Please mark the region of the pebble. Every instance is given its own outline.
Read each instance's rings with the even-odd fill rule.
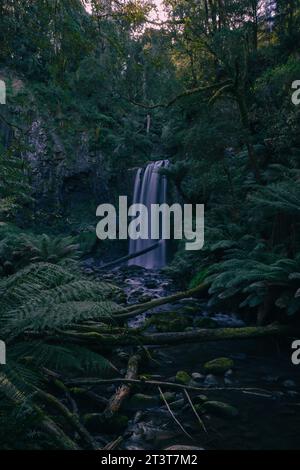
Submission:
[[[197,381],[198,380],[200,381],[204,379],[204,375],[200,373],[196,372],[194,373],[191,374],[191,375],[193,379]]]
[[[207,387],[218,386],[219,384],[219,383],[216,377],[212,374],[208,374],[205,379],[204,381],[204,385],[209,386]]]
[[[231,377],[233,375],[233,371],[234,370],[230,369],[226,371],[224,375],[224,377]]]

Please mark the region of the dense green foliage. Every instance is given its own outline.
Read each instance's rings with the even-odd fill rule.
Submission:
[[[14,441],[22,430],[18,446],[22,448],[33,445],[34,434],[31,429],[41,429],[38,448],[44,444],[52,446],[57,443],[49,438],[42,426],[49,412],[43,408],[45,404],[37,392],[46,382],[45,368],[71,376],[86,375],[95,373],[103,377],[114,373],[115,367],[101,355],[84,347],[64,341],[43,341],[43,333],[47,332],[48,337],[54,335],[67,328],[75,328],[79,323],[89,320],[103,320],[109,323],[113,313],[122,309],[110,299],[117,295],[118,289],[109,284],[92,282],[52,264],[46,263],[36,263],[0,281],[1,309],[0,336],[5,338],[9,349],[9,361],[0,375],[1,407],[0,421],[11,425],[10,433],[7,432],[7,424],[1,426],[1,448],[8,448],[15,445]],[[37,404],[42,405],[42,409],[37,408]]]
[[[169,112],[169,119],[165,133],[166,150],[175,162],[168,171],[184,201],[206,203],[206,218],[205,245],[200,254],[192,255],[180,251],[167,271],[181,279],[183,269],[188,277],[191,269],[196,273],[191,285],[203,280],[203,274],[207,273],[207,281],[210,285],[211,305],[257,312],[260,322],[299,313],[300,305],[296,290],[299,286],[299,206],[299,107],[291,103],[292,84],[300,75],[300,64],[298,55],[300,10],[298,2],[274,2],[269,19],[264,9],[268,2],[228,2],[228,6],[219,7],[213,2],[190,2],[170,2],[174,7],[173,16],[181,25],[172,30],[176,38],[174,53],[179,55],[178,67],[185,87],[191,93],[180,98]],[[215,10],[204,7],[215,4]]]
[[[123,310],[116,302],[118,289],[108,284],[88,280],[80,273],[78,261],[81,255],[90,253],[96,246],[95,233],[90,220],[79,225],[70,220],[63,220],[59,197],[54,207],[44,207],[42,212],[34,199],[35,151],[31,136],[32,127],[38,122],[45,134],[42,146],[45,167],[56,159],[68,166],[77,156],[76,149],[83,145],[91,160],[101,157],[101,168],[114,197],[118,197],[118,183],[126,170],[155,159],[168,158],[171,166],[164,170],[170,182],[171,196],[181,202],[205,203],[205,246],[201,252],[185,252],[180,242],[166,271],[176,280],[191,287],[207,282],[210,308],[244,312],[253,322],[298,321],[300,309],[300,165],[300,107],[291,103],[292,82],[300,79],[300,0],[265,1],[261,0],[166,0],[167,21],[153,21],[150,2],[93,0],[89,2],[77,0],[2,0],[0,6],[0,77],[6,77],[10,105],[0,108],[0,338],[6,338],[10,348],[7,368],[0,375],[0,441],[3,448],[51,447],[70,446],[59,417],[50,411],[41,392],[48,384],[47,370],[79,377],[95,372],[101,377],[114,370],[114,366],[98,352],[72,342],[78,326],[92,321],[101,327],[112,322],[112,314]],[[56,222],[56,235],[45,235],[43,223],[48,218]],[[78,218],[87,209],[78,197]],[[85,8],[88,2],[92,8],[89,14]],[[63,226],[63,236],[56,236]]]

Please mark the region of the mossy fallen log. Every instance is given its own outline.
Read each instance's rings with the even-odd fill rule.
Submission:
[[[85,443],[89,449],[97,450],[99,448],[95,441],[80,421],[79,417],[74,413],[70,412],[67,407],[56,398],[56,397],[49,393],[39,389],[36,389],[35,397],[39,398],[43,401],[55,408],[66,420],[71,427],[76,431]]]
[[[38,420],[37,426],[45,433],[50,436],[53,441],[57,446],[59,448],[67,450],[79,450],[80,448],[56,423],[51,417],[47,415],[45,411],[36,404],[31,402],[31,407],[33,412],[37,414]],[[25,397],[15,386],[9,379],[6,375],[1,373],[0,376],[0,392],[13,404],[17,407],[21,407],[24,403]]]
[[[43,417],[40,424],[41,429],[53,439],[59,449],[70,450],[80,450],[80,447],[68,436],[64,432],[50,417],[45,415],[44,413],[39,407],[35,406],[34,409],[37,412]]]
[[[199,329],[195,329],[190,331],[163,333],[151,333],[143,334],[139,332],[135,333],[128,330],[124,330],[124,334],[119,334],[113,335],[96,332],[82,332],[65,331],[58,335],[48,336],[46,340],[55,342],[60,341],[79,343],[83,343],[95,349],[110,348],[117,346],[126,345],[138,346],[139,345],[165,345],[180,344],[196,342],[222,341],[238,339],[249,339],[269,337],[289,336],[293,336],[297,335],[297,331],[294,326],[288,325],[273,324],[267,326],[259,327],[251,326],[247,327],[233,328]],[[300,330],[298,330],[298,335],[300,334]]]
[[[196,342],[220,341],[238,339],[248,339],[266,337],[272,337],[288,335],[295,335],[295,328],[288,325],[273,324],[262,327],[257,327],[253,326],[236,328],[197,329],[189,331],[180,332],[145,334],[140,336],[144,344],[155,345],[172,344]]]

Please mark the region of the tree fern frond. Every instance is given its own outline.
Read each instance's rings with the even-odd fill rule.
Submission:
[[[113,314],[124,311],[118,304],[110,301],[95,302],[91,301],[84,301],[80,302],[71,301],[57,304],[49,302],[47,305],[43,302],[35,303],[27,303],[15,310],[10,310],[2,319],[3,324],[2,329],[6,335],[10,333],[10,338],[28,330],[39,332],[46,330],[53,330],[59,328],[63,328],[69,325],[89,320],[99,320],[112,319]]]
[[[17,353],[19,357],[29,361],[36,367],[46,367],[65,374],[74,372],[78,373],[82,373],[86,375],[93,374],[100,375],[101,377],[112,376],[117,370],[115,366],[108,360],[101,355],[86,348],[75,345],[71,345],[61,346],[63,345],[50,344],[40,341],[30,341],[30,351],[27,343],[22,343],[17,349]]]

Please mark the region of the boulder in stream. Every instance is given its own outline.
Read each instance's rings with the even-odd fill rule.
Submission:
[[[208,412],[209,412],[218,416],[226,418],[234,418],[238,416],[239,412],[237,408],[229,404],[217,401],[205,401],[201,407],[201,411]]]
[[[225,357],[220,357],[207,362],[204,365],[204,369],[207,373],[212,374],[220,375],[223,374],[234,367],[234,362],[232,359]]]
[[[176,375],[176,382],[182,384],[187,385],[191,380],[191,376],[185,371],[178,371]]]

